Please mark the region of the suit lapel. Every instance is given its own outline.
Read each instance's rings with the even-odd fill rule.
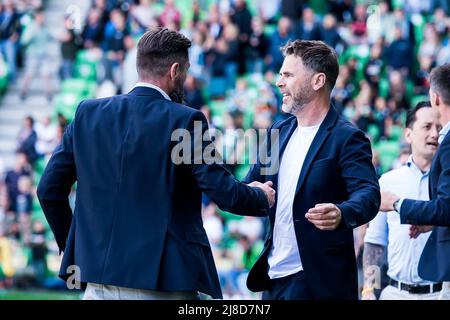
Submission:
[[[331,106],[317,133],[314,138],[308,151],[303,164],[302,167],[297,185],[295,194],[297,194],[304,182],[306,174],[307,174],[313,161],[321,147],[324,142],[330,133],[330,130],[334,125],[337,119],[338,115],[333,106]]]
[[[274,155],[277,157],[278,165],[278,169],[276,172],[276,174],[271,177],[273,179],[271,179],[274,185],[274,189],[277,190],[278,183],[279,169],[284,151],[285,150],[290,138],[297,127],[297,118],[293,117],[289,125],[282,128],[281,128],[280,132],[279,141],[279,150],[278,155]],[[271,157],[274,157],[273,153],[271,151]]]

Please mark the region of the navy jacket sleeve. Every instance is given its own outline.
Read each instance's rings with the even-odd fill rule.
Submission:
[[[191,164],[187,165],[196,179],[201,190],[222,209],[237,214],[246,215],[263,216],[267,215],[269,207],[267,199],[264,192],[258,188],[250,187],[239,181],[227,170],[215,161],[209,164],[205,162],[204,154],[215,154],[219,157],[217,150],[211,150],[211,143],[202,138],[208,130],[207,120],[201,112],[196,112],[189,121],[189,129],[193,147],[194,147]],[[201,124],[201,135],[195,132],[197,124]]]
[[[424,225],[450,226],[450,139],[445,139],[440,147],[437,161],[440,161],[441,169],[437,185],[437,195],[434,200],[426,201],[415,200],[409,199],[405,199],[402,203],[400,210],[401,223],[405,224]]]
[[[381,199],[378,181],[375,170],[372,163],[372,155],[370,143],[362,131],[358,130],[352,133],[345,143],[341,151],[339,167],[341,170],[341,177],[343,178],[349,198],[348,200],[336,205],[341,210],[342,218],[340,228],[354,228],[366,223],[373,219],[378,212]]]
[[[67,128],[63,136],[61,144],[57,147],[48,163],[39,183],[37,191],[37,195],[40,203],[50,227],[53,232],[60,251],[64,251],[72,219],[72,211],[70,207],[68,198],[72,186],[76,180],[76,170],[74,161],[72,140],[73,134],[73,121]]]
[[[247,184],[255,181],[261,182],[263,183],[267,181],[267,175],[262,175],[261,170],[265,167],[261,163],[261,156],[265,157],[263,162],[267,165],[271,163],[271,159],[270,156],[271,150],[272,134],[274,127],[278,122],[275,122],[268,130],[265,138],[260,148],[258,145],[258,149],[264,152],[262,154],[258,154],[257,158],[257,162],[251,166],[249,171],[246,176],[241,181]]]

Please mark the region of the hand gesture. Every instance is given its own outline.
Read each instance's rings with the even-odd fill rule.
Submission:
[[[264,183],[258,182],[259,181],[255,181],[247,185],[250,185],[248,186],[260,188],[265,194],[267,198],[269,205],[270,208],[274,205],[275,201],[275,191],[272,187],[273,185],[272,181],[268,181]]]
[[[331,203],[327,203],[323,204],[318,204],[313,208],[309,209],[305,216],[310,222],[314,224],[318,229],[323,230],[335,230],[339,225],[341,221],[342,217],[340,209],[335,205]]]

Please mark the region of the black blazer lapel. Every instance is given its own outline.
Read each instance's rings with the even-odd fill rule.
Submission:
[[[331,106],[315,137],[314,138],[308,151],[303,164],[302,167],[297,185],[295,194],[298,193],[303,183],[311,165],[317,153],[330,133],[330,130],[334,125],[338,117],[337,113],[333,106]]]

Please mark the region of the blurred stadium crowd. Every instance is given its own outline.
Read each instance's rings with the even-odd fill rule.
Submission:
[[[45,80],[53,76],[60,78],[59,89],[54,89],[48,84],[44,93],[55,111],[43,119],[25,118],[17,143],[17,159],[14,168],[4,168],[0,162],[0,287],[51,288],[66,286],[55,279],[60,257],[34,193],[45,164],[61,137],[66,124],[71,121],[78,103],[85,98],[101,97],[128,92],[138,80],[135,68],[136,46],[139,37],[150,27],[159,25],[179,30],[191,39],[193,44],[190,50],[191,68],[185,86],[185,103],[204,112],[212,128],[224,132],[219,141],[227,166],[239,179],[249,170],[248,155],[250,146],[244,142],[241,129],[267,129],[273,122],[286,117],[281,111],[281,96],[274,83],[283,60],[279,47],[292,39],[322,40],[335,48],[340,58],[340,72],[332,96],[332,102],[339,112],[369,135],[372,142],[374,164],[379,174],[405,163],[411,150],[402,141],[405,111],[420,101],[428,100],[428,74],[433,67],[450,61],[450,0],[393,0],[389,1],[363,0],[306,1],[298,0],[187,0],[93,0],[88,11],[83,13],[80,21],[75,15],[67,15],[61,23],[61,34],[52,35],[46,27],[45,15],[46,1],[4,0],[0,6],[0,90],[4,92],[13,86],[19,87],[21,100],[27,99],[27,91],[36,69],[42,68]],[[204,198],[204,225],[210,238],[225,298],[258,298],[247,290],[245,284],[246,274],[261,250],[266,221],[258,218],[235,216],[219,210],[214,203]],[[61,59],[59,71],[49,69],[46,47],[50,42],[59,42]],[[364,227],[355,230],[355,254],[361,259]],[[17,72],[24,72],[24,80],[18,83]]]

